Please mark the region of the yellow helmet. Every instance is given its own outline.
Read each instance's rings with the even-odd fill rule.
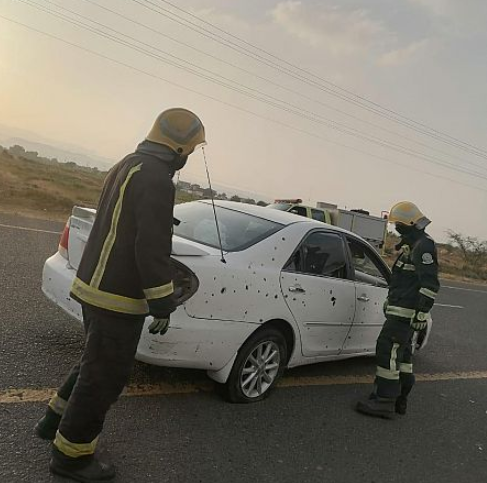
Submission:
[[[391,208],[388,219],[390,223],[401,223],[405,225],[414,226],[421,230],[431,223],[431,222],[419,209],[413,202],[403,201],[397,203]]]
[[[198,145],[205,144],[205,129],[200,119],[191,111],[181,108],[174,108],[162,112],[157,118],[151,130],[146,138],[149,141],[165,145],[171,148],[172,150],[181,155],[190,155]]]

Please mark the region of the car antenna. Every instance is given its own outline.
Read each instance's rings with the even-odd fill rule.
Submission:
[[[202,149],[207,178],[209,186],[212,205],[215,221],[220,250],[221,252],[221,262],[226,264],[222,243],[221,234],[218,221],[215,204],[214,199],[213,191],[208,166],[205,150],[203,145]]]

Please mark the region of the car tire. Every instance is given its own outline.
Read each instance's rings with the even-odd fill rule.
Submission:
[[[251,403],[260,401],[267,397],[286,368],[288,350],[285,337],[279,330],[273,327],[265,327],[252,334],[239,350],[229,377],[222,389],[224,397],[232,403]]]

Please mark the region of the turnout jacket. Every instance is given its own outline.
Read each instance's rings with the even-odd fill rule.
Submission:
[[[157,317],[165,317],[171,312],[173,287],[170,257],[172,245],[173,212],[175,189],[172,179],[174,172],[169,161],[172,155],[165,146],[151,146],[147,149],[142,148],[148,143],[142,143],[134,153],[127,156],[110,170],[105,181],[97,211],[97,215],[81,260],[77,274],[71,289],[71,296],[81,303],[124,315],[153,315]]]
[[[417,231],[411,238],[401,240],[401,252],[393,266],[387,303],[386,314],[410,319],[417,315],[424,319],[433,306],[435,299],[440,287],[438,276],[438,266],[437,253],[435,241],[422,231]]]

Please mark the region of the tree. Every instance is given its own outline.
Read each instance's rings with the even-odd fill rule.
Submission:
[[[22,146],[18,145],[14,145],[9,148],[9,153],[14,156],[19,157],[20,157],[24,156],[26,151],[25,150]]]
[[[33,161],[37,161],[39,156],[38,157],[38,152],[34,151],[26,151],[24,155],[25,158]]]
[[[462,254],[465,268],[469,269],[478,275],[486,271],[487,259],[487,241],[480,241],[475,237],[466,236],[448,229],[447,233],[450,243],[459,248]]]
[[[230,201],[239,202],[241,202],[241,198],[239,196],[235,195],[233,195],[230,199]]]
[[[267,205],[269,204],[261,200],[257,202],[257,205],[263,207],[269,206]]]
[[[206,198],[211,198],[213,195],[213,198],[216,194],[216,191],[209,189],[211,188],[205,188],[207,189],[203,189],[203,196]]]

